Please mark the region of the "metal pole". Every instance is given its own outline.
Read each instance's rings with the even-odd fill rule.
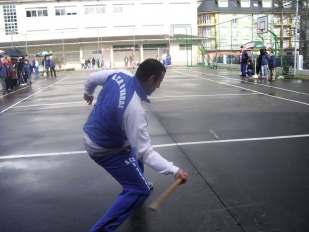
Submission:
[[[26,44],[26,52],[29,56],[28,51],[27,38],[27,34],[25,34]]]
[[[62,33],[62,40],[63,54],[63,61],[65,64],[64,51],[64,44],[63,31]]]
[[[233,43],[232,45],[233,39],[233,19],[231,22],[231,57],[230,55],[231,59],[231,66],[230,66],[232,69],[232,61],[233,47]]]
[[[100,49],[99,46],[99,30],[97,28],[98,41],[98,54]]]
[[[295,25],[295,35],[294,50],[294,75],[296,75],[297,71],[297,56],[296,52],[297,48],[296,50],[297,38],[297,34],[298,28],[297,30],[298,16],[298,0],[297,1],[296,6],[296,10]]]
[[[12,47],[14,47],[13,40],[13,31],[11,31],[11,37],[12,43]]]

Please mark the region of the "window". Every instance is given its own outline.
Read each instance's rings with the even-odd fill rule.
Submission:
[[[77,15],[77,11],[75,7],[56,7],[55,10],[55,15],[57,16],[72,15]]]
[[[237,16],[238,15],[234,14],[233,15],[232,23],[235,24],[237,24],[238,18],[237,20]]]
[[[114,5],[113,8],[113,13],[123,13],[123,6],[121,5]]]
[[[191,44],[179,44],[179,50],[182,51],[187,50],[191,50]]]
[[[262,3],[262,7],[265,8],[271,8],[272,6],[272,1],[270,0],[263,0]]]
[[[238,39],[232,39],[232,45],[233,49],[238,49],[239,47],[238,43]]]
[[[168,46],[165,44],[143,44],[143,49],[146,50],[158,50],[159,48],[164,49],[166,49]]]
[[[203,44],[205,48],[211,49],[211,39],[206,39],[206,41],[205,39]]]
[[[250,7],[250,1],[248,0],[241,0],[241,7]]]
[[[116,51],[128,51],[133,50],[133,47],[136,51],[137,49],[138,51],[139,47],[136,43],[134,47],[132,46],[134,45],[113,45],[113,50]]]
[[[211,15],[209,14],[205,14],[207,15],[201,15],[201,22],[199,23],[204,24],[210,24],[211,22]]]
[[[278,15],[274,15],[273,17],[273,21],[275,24],[280,23],[280,19]]]
[[[283,40],[283,48],[287,48],[289,45],[289,41],[287,40]]]
[[[202,35],[200,36],[209,37],[211,36],[211,27],[203,27],[202,30]]]
[[[106,6],[104,5],[85,5],[84,8],[84,14],[102,14],[106,13]]]
[[[133,14],[131,13],[136,11],[136,10],[134,6],[134,4],[113,4],[113,13],[117,14],[120,13],[126,13]]]
[[[285,15],[283,17],[283,24],[289,24],[290,23],[290,19],[289,16]]]
[[[248,27],[243,27],[241,31],[242,36],[245,37],[250,37],[252,32],[251,33],[251,29]]]
[[[224,22],[228,20],[227,14],[220,14],[219,17],[220,17],[219,21],[222,22]]]
[[[26,9],[26,17],[43,17],[48,16],[48,12],[46,7],[42,8],[36,8]]]
[[[226,0],[218,0],[218,6],[221,7],[228,7],[228,1]]]
[[[226,35],[227,35],[228,31],[228,28],[226,27],[221,27],[220,30],[220,36],[223,37]]]
[[[17,34],[18,34],[17,18],[15,5],[4,5],[3,7],[4,23],[5,31],[6,35]]]
[[[233,37],[237,37],[238,35],[238,27],[232,27],[232,35]]]
[[[55,9],[55,15],[58,16],[65,15],[65,9]]]
[[[224,47],[227,46],[228,41],[225,39],[224,39],[220,41],[220,47]]]

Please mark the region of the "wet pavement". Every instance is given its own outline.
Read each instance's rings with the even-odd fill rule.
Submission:
[[[305,232],[309,231],[309,98],[309,81],[300,81],[279,79],[275,82],[265,84],[241,79],[238,72],[203,68],[171,67],[168,71],[161,87],[150,97],[152,104],[144,104],[149,121],[149,131],[155,149],[163,156],[189,173],[189,180],[187,184],[179,186],[173,194],[162,204],[158,212],[150,212],[146,207],[165,190],[174,181],[172,176],[161,175],[146,167],[145,171],[147,179],[155,184],[155,188],[143,206],[132,215],[117,231],[122,232],[242,232],[268,231],[291,232]],[[79,71],[59,73],[56,80],[46,79],[34,80],[32,87],[26,86],[11,94],[0,97],[0,123],[1,127],[0,140],[0,232],[86,232],[102,216],[121,189],[119,184],[87,156],[83,146],[82,127],[92,108],[83,101],[83,81],[93,70],[77,70]]]

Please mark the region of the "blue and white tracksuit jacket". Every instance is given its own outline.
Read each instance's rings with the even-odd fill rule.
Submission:
[[[116,153],[130,146],[136,151],[138,160],[146,164],[158,172],[164,174],[174,174],[180,169],[172,164],[174,163],[168,161],[155,151],[153,149],[147,129],[148,124],[146,115],[142,105],[142,101],[150,103],[143,88],[137,78],[133,76],[128,70],[102,70],[91,74],[85,82],[85,92],[88,96],[92,96],[97,85],[104,86],[97,97],[97,101],[83,128],[85,133],[84,134],[85,145],[89,154],[93,156],[108,155]]]
[[[140,207],[150,194],[149,186],[143,174],[143,166],[140,162],[147,164],[158,172],[163,174],[176,173],[178,168],[154,151],[150,143],[150,138],[147,131],[147,120],[145,112],[142,106],[142,101],[149,102],[144,90],[136,77],[133,77],[131,73],[125,70],[104,70],[91,74],[85,82],[85,93],[91,96],[98,85],[104,86],[99,94],[94,108],[84,126],[84,132],[85,147],[91,158],[113,176],[122,186],[122,191],[101,219],[92,226],[90,232],[114,232],[136,209]],[[132,149],[127,149],[129,145]]]

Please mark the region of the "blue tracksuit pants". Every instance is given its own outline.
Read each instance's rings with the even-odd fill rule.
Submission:
[[[242,77],[246,77],[246,71],[247,63],[241,63],[241,69]]]
[[[140,207],[150,194],[150,190],[147,182],[143,174],[143,164],[137,161],[136,154],[133,148],[129,151],[126,151],[111,155],[99,157],[97,156],[90,156],[95,162],[101,166],[115,178],[123,187],[122,191],[102,218],[91,228],[90,232],[111,232],[116,230],[136,209]]]

